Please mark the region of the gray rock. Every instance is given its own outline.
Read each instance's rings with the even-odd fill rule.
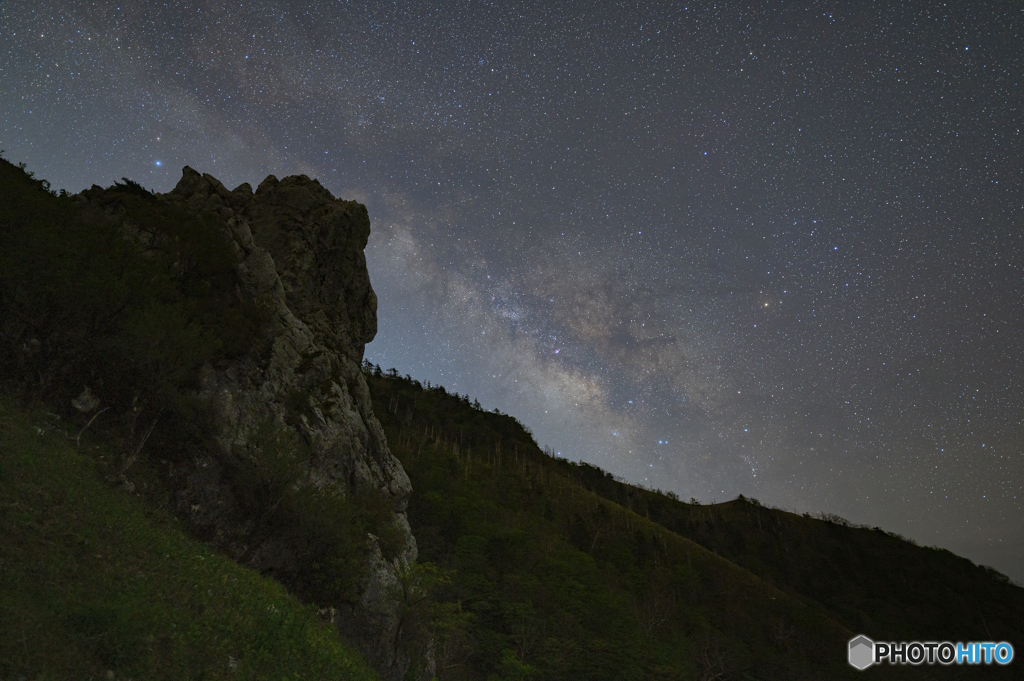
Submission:
[[[178,504],[183,513],[225,550],[257,569],[271,573],[296,560],[279,538],[255,539],[252,519],[239,517],[238,506],[224,482],[225,462],[240,452],[260,457],[260,429],[268,422],[293,434],[308,446],[309,460],[302,483],[343,495],[367,488],[385,491],[394,501],[394,524],[404,536],[402,550],[389,562],[372,534],[368,536],[370,564],[357,604],[337,604],[336,625],[359,646],[384,679],[401,679],[410,665],[398,646],[399,620],[394,588],[418,552],[405,513],[412,485],[400,463],[390,452],[381,425],[373,413],[369,391],[361,369],[364,347],[376,334],[376,298],[370,283],[363,252],[371,229],[366,208],[356,202],[336,199],[316,181],[304,176],[265,179],[254,193],[247,183],[230,192],[215,178],[186,167],[176,188],[161,198],[195,212],[213,211],[225,220],[238,261],[241,295],[268,305],[273,311],[267,351],[221,368],[205,367],[200,392],[215,404],[217,444],[222,456],[198,456]]]
[[[92,411],[99,406],[100,400],[94,395],[89,387],[85,386],[82,392],[78,397],[72,400],[72,404],[79,412],[87,413]]]

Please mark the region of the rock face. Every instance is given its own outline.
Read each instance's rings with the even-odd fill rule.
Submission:
[[[405,512],[412,485],[400,463],[391,453],[374,412],[361,367],[364,345],[376,335],[376,297],[370,284],[363,251],[371,229],[364,205],[334,198],[321,184],[304,176],[265,179],[254,193],[247,183],[230,192],[217,179],[186,167],[179,185],[162,199],[197,212],[215,211],[226,223],[239,261],[240,294],[263,302],[273,310],[269,351],[221,369],[206,368],[200,392],[215,403],[219,449],[226,454],[258,448],[260,428],[267,423],[291,430],[309,446],[308,483],[343,495],[368,488],[385,491],[394,501],[394,523],[403,539],[400,553],[388,561],[371,534],[369,577],[365,578],[358,604],[341,604],[333,620],[362,650],[384,679],[401,679],[410,665],[397,646],[400,625],[394,587],[417,553]],[[223,462],[209,455],[198,458],[179,501],[179,508],[219,546],[261,571],[273,572],[296,560],[281,543],[272,539],[255,540],[223,483]]]

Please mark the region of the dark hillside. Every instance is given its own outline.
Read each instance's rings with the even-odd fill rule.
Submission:
[[[0,158],[0,381],[27,402],[36,400],[59,406],[62,415],[74,415],[71,405],[87,385],[102,398],[103,416],[96,425],[114,432],[128,451],[159,448],[168,459],[187,446],[196,446],[208,434],[200,431],[208,418],[192,393],[204,365],[218,366],[261,347],[261,333],[269,312],[237,295],[236,257],[222,235],[223,225],[214,214],[194,215],[157,200],[156,196],[129,180],[106,189],[94,188],[76,196],[52,194],[45,181],[35,179],[23,169]]]
[[[754,500],[740,499],[712,506],[694,506],[670,499],[665,502],[646,490],[644,496],[652,503],[651,517],[663,526],[714,551],[789,592],[824,605],[835,619],[854,632],[869,632],[879,640],[993,640],[1024,641],[1024,590],[997,572],[942,549],[922,547],[877,528],[856,527],[837,516],[827,514],[814,518],[763,507]]]
[[[449,640],[442,640],[439,672],[442,679],[513,678],[576,679],[713,678],[747,674],[763,678],[812,678],[824,668],[835,678],[850,676],[853,670],[831,649],[842,650],[850,634],[823,615],[818,606],[801,604],[720,557],[575,484],[569,476],[552,468],[514,418],[474,410],[465,400],[436,390],[422,390],[406,379],[370,378],[379,411],[390,411],[384,422],[392,448],[401,459],[415,485],[409,513],[423,557],[447,572],[450,583],[438,594],[460,606],[452,612],[454,625]]]
[[[585,488],[631,509],[748,569],[787,592],[824,605],[835,619],[853,631],[869,633],[880,640],[995,640],[1024,641],[1024,590],[995,570],[975,564],[944,549],[922,547],[879,528],[856,527],[837,515],[825,513],[813,517],[762,506],[757,500],[741,498],[712,506],[684,502],[672,496],[622,483],[600,469],[583,463],[569,466],[575,480]]]
[[[948,552],[922,548],[880,531],[855,528],[763,507],[748,499],[710,506],[683,503],[664,494],[627,485],[595,467],[554,458],[539,449],[528,431],[511,416],[476,410],[467,398],[366,366],[375,409],[415,488],[408,512],[424,558],[451,572],[446,597],[461,604],[465,629],[454,628],[441,678],[485,678],[496,672],[507,678],[572,678],[583,669],[585,678],[715,678],[825,678],[841,678],[856,672],[845,663],[845,642],[857,632],[882,640],[1018,640],[1021,589]],[[942,669],[943,678],[970,678],[975,673],[1015,678],[1019,665],[1004,669]],[[871,674],[912,673],[912,668],[872,668]]]

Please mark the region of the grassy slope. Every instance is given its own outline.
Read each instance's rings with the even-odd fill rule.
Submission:
[[[812,679],[826,671],[832,678],[846,678],[852,670],[833,650],[841,650],[851,634],[824,616],[816,605],[803,605],[704,548],[586,490],[552,467],[515,420],[475,410],[457,398],[419,389],[407,381],[370,378],[376,410],[385,423],[390,445],[410,474],[415,488],[409,515],[424,558],[450,571],[452,583],[445,596],[459,602],[472,619],[465,640],[450,646],[451,656],[441,656],[441,678],[648,679],[714,678],[719,672],[735,678]]]
[[[814,670],[828,669],[833,678],[845,678],[850,670],[828,660],[827,650],[846,641],[850,635],[815,608],[798,603],[749,573],[701,547],[558,478],[541,480],[539,472],[523,469],[517,474],[480,461],[462,469],[437,445],[421,444],[418,450],[397,447],[413,480],[425,493],[415,499],[409,510],[426,559],[454,572],[449,598],[457,599],[472,616],[470,655],[464,660],[474,668],[465,678],[478,678],[495,671],[506,678],[505,650],[511,650],[519,661],[533,666],[542,678],[588,679],[699,678],[710,671],[747,672],[765,678],[815,678]],[[787,640],[774,641],[772,622],[794,632]],[[447,678],[461,678],[452,667]]]
[[[0,678],[102,678],[111,670],[117,678],[180,679],[192,678],[376,679],[366,663],[342,641],[333,629],[321,623],[313,609],[298,602],[278,584],[240,566],[187,537],[174,522],[148,510],[136,498],[101,481],[93,460],[76,451],[71,441],[55,431],[39,433],[44,419],[33,419],[6,400],[0,401]]]
[[[447,643],[442,679],[526,678],[651,679],[711,678],[723,670],[728,678],[843,678],[856,674],[845,662],[845,643],[856,631],[883,640],[928,640],[934,635],[955,640],[1006,640],[1018,643],[1021,590],[948,553],[919,547],[877,531],[855,529],[745,503],[694,506],[618,482],[599,469],[546,457],[514,418],[475,410],[465,400],[402,378],[370,377],[371,390],[391,446],[407,468],[415,488],[409,515],[424,558],[452,572],[447,597],[459,602],[472,621],[464,640]],[[943,678],[1020,677],[1024,664],[1005,668],[873,668],[870,673],[887,677],[939,675]],[[887,588],[872,598],[871,586],[908,578],[936,588]],[[984,614],[993,635],[977,631],[964,606]]]

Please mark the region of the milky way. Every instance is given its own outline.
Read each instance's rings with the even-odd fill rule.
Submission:
[[[367,264],[380,301],[378,338],[366,348],[368,360],[472,397],[517,417],[557,454],[590,461],[630,481],[710,503],[744,494],[790,510],[832,512],[955,551],[1024,580],[1024,175],[1022,13],[1019,3],[679,3],[283,2],[6,2],[0,6],[0,144],[7,156],[71,192],[127,176],[160,192],[172,188],[186,164],[233,185],[299,172],[317,178],[337,196],[364,201],[373,219]]]

